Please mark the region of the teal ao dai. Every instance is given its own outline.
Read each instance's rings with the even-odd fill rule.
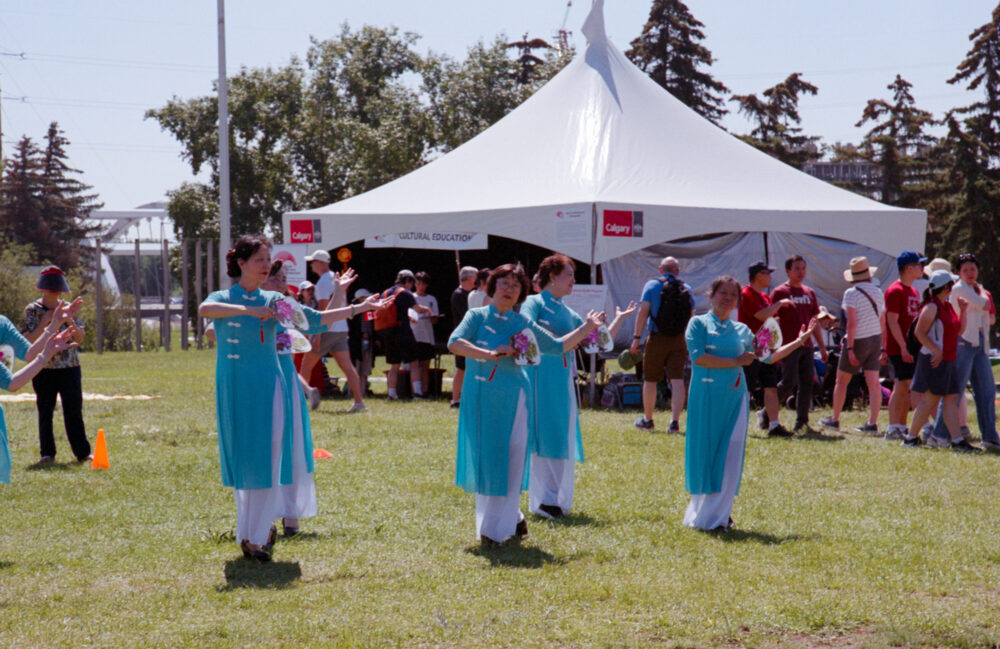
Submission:
[[[466,491],[489,496],[507,496],[508,462],[526,459],[509,457],[510,438],[516,414],[519,394],[524,391],[529,420],[535,407],[530,380],[524,366],[518,366],[510,356],[497,360],[467,359],[465,377],[463,382],[457,439],[456,484]],[[492,350],[502,345],[509,345],[513,335],[528,327],[536,336],[541,354],[562,355],[562,343],[521,313],[511,311],[501,314],[491,305],[470,309],[449,338],[449,344],[461,339],[482,348]]]
[[[222,484],[237,489],[264,489],[276,486],[272,484],[271,431],[275,384],[275,378],[281,382],[284,413],[292,412],[292,399],[298,393],[289,387],[297,380],[292,362],[279,361],[276,347],[277,319],[261,320],[249,314],[214,319],[217,343],[216,388],[217,420]],[[205,303],[221,303],[255,307],[270,307],[284,297],[279,293],[257,289],[250,293],[237,284],[230,289],[214,292],[206,298]],[[279,484],[293,484],[293,420],[285,416],[282,438],[279,477]],[[307,310],[311,328],[318,320],[318,312]],[[312,468],[311,454],[307,465]]]
[[[294,364],[293,355],[289,354],[278,354],[279,362],[285,392],[298,401],[303,435],[303,446],[305,453],[306,470],[310,473],[314,472],[314,461],[312,451],[312,441],[309,408]],[[327,326],[321,324],[322,313],[308,307],[302,306],[308,322],[309,328],[300,332],[306,335],[314,335],[323,333],[327,331]],[[277,334],[285,333],[286,329],[279,324],[276,330]],[[290,413],[295,410],[285,410]],[[286,434],[289,429],[286,425]],[[285,444],[283,439],[283,449]]]
[[[532,397],[537,405],[529,418],[529,431],[534,431],[534,435],[529,435],[528,452],[545,458],[558,459],[569,459],[569,444],[566,432],[576,396],[573,390],[567,388],[575,371],[575,353],[571,351],[555,356],[543,356],[540,365],[528,368],[528,375],[531,381]],[[522,306],[520,312],[556,337],[565,336],[584,324],[585,320],[546,290],[536,295],[529,296]],[[576,433],[574,459],[583,463],[584,457],[578,413],[574,423]]]
[[[720,492],[726,461],[727,449],[741,410],[749,400],[742,367],[710,368],[697,365],[695,361],[705,353],[726,358],[737,358],[745,352],[752,352],[752,334],[746,325],[732,320],[721,320],[710,312],[691,319],[686,329],[686,341],[692,364],[692,373],[689,391],[687,429],[685,450],[686,488],[691,494],[706,494]],[[742,458],[740,458],[740,476],[742,473]]]
[[[23,336],[6,316],[0,316],[0,345],[9,345],[13,348],[16,358],[24,360],[31,343]],[[0,484],[10,484],[11,462],[4,413],[0,405]],[[0,363],[0,389],[7,390],[13,380],[13,374],[5,364]]]

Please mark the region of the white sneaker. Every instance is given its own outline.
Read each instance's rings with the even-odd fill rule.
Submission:
[[[348,413],[362,413],[370,411],[362,401],[361,403],[353,403],[346,412]]]
[[[890,426],[884,435],[884,439],[888,441],[893,440],[902,440],[905,433],[909,432],[905,429],[902,429],[896,426]]]
[[[309,387],[307,394],[309,405],[311,410],[315,410],[319,407],[321,400],[321,395],[319,389],[314,387]]]

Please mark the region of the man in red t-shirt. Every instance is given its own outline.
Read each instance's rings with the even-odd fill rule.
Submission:
[[[771,299],[763,292],[769,287],[772,273],[775,269],[761,260],[748,268],[749,282],[742,290],[737,319],[748,326],[754,334],[758,332],[765,321],[784,307],[794,307],[793,303],[787,299],[772,304]],[[792,436],[790,432],[780,425],[777,389],[780,373],[778,365],[754,360],[750,365],[744,367],[748,387],[752,394],[759,388],[762,388],[764,408],[757,412],[758,427],[762,430],[767,430],[769,436]]]
[[[885,290],[886,317],[883,335],[884,352],[893,369],[895,380],[894,387],[888,404],[889,414],[889,425],[885,439],[900,439],[908,432],[907,419],[911,404],[910,382],[914,374],[915,360],[906,350],[906,336],[912,322],[919,313],[921,297],[913,287],[913,282],[923,274],[923,266],[928,260],[919,253],[907,249],[896,258],[899,278]]]
[[[783,308],[779,322],[784,341],[796,340],[803,326],[807,326],[811,318],[819,314],[818,298],[813,290],[803,284],[807,271],[807,263],[801,255],[794,255],[786,260],[785,269],[789,280],[772,291],[771,298],[774,302],[790,300],[795,308]],[[808,414],[812,399],[812,390],[815,371],[813,356],[813,342],[809,342],[792,352],[781,361],[782,378],[778,386],[779,399],[783,401],[797,386],[795,432],[810,432],[808,425]],[[814,340],[818,343],[822,361],[827,362],[828,354],[819,327],[814,332]]]

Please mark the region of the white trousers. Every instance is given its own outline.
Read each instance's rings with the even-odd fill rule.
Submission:
[[[517,523],[524,518],[520,508],[520,495],[526,449],[528,424],[525,395],[523,391],[519,393],[516,413],[510,439],[508,462],[507,491],[506,496],[492,496],[475,494],[476,520],[476,538],[486,537],[497,542],[502,542],[515,534]]]
[[[293,445],[296,454],[293,463],[293,485],[279,485],[282,437],[284,428],[283,392],[280,379],[276,379],[272,411],[271,440],[271,469],[272,487],[261,489],[234,489],[234,498],[237,511],[236,542],[247,540],[254,545],[264,545],[267,541],[271,525],[278,518],[283,516],[294,517],[307,517],[316,514],[316,499],[312,474],[306,471],[304,455],[301,411],[295,419]],[[299,410],[298,399],[293,399],[295,412]]]
[[[543,517],[550,518],[552,517],[540,509],[540,505],[556,505],[566,514],[572,506],[574,494],[574,483],[577,407],[573,375],[569,375],[567,388],[570,392],[570,409],[566,432],[568,443],[568,459],[543,458],[535,453],[531,453],[529,484],[529,510]]]
[[[748,427],[748,412],[745,400],[731,435],[727,451],[721,488],[719,492],[707,494],[692,494],[682,523],[686,526],[706,530],[711,530],[721,526],[728,526],[734,499],[740,482]]]

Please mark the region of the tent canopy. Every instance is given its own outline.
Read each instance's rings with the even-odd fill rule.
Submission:
[[[923,250],[926,225],[926,212],[887,206],[833,186],[771,158],[704,119],[665,91],[634,65],[606,38],[602,0],[595,0],[583,27],[588,47],[546,85],[506,117],[455,150],[394,181],[363,194],[320,208],[283,215],[287,242],[293,221],[320,221],[323,246],[331,247],[376,235],[421,229],[483,232],[524,241],[570,255],[588,263],[601,263],[661,242],[723,232],[794,232],[846,240],[893,255],[906,248]]]

